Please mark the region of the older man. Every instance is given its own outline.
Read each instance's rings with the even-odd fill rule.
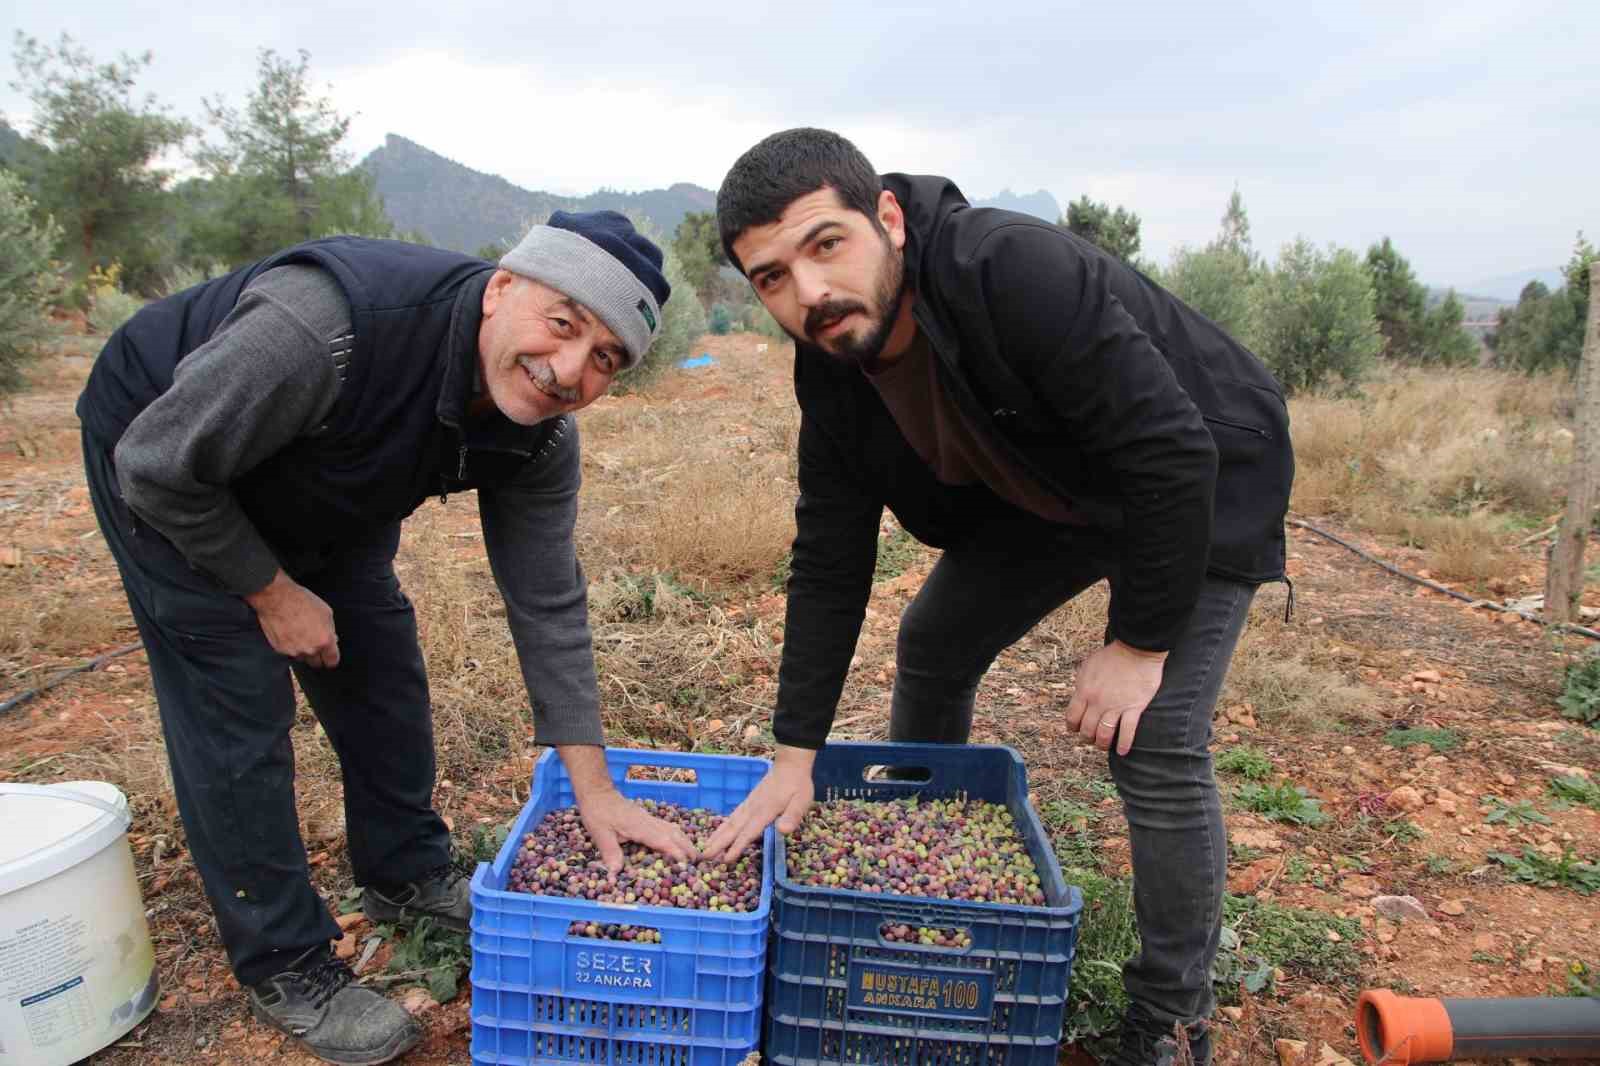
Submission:
[[[350,862],[369,916],[380,921],[433,920],[463,931],[471,915],[468,888],[431,801],[435,769],[428,689],[413,611],[393,572],[401,522],[426,499],[476,488],[485,543],[532,702],[536,741],[557,747],[572,778],[583,819],[610,865],[620,866],[622,841],[638,841],[682,859],[693,851],[687,837],[621,797],[606,772],[585,586],[572,541],[580,475],[578,433],[572,416],[647,354],[669,293],[660,251],[617,213],[555,214],[495,265],[450,252],[395,242],[340,237],[306,243],[144,308],[106,343],[79,403],[87,477],[100,525],[118,565],[149,658],[182,821],[230,960],[256,1015],[331,1063],[379,1063],[401,1054],[419,1039],[419,1029],[399,1006],[356,984],[328,946],[341,933],[309,881],[293,792],[291,669],[328,734],[343,767]]]
[[[1230,336],[1136,271],[1056,226],[1010,212],[972,208],[946,178],[877,173],[850,142],[828,131],[798,128],[766,138],[737,161],[718,192],[718,221],[725,247],[778,321],[796,338],[795,385],[801,411],[797,521],[774,733],[779,746],[771,773],[706,845],[711,858],[741,849],[772,821],[790,832],[812,802],[811,764],[827,737],[870,591],[879,519],[887,505],[915,537],[945,551],[901,621],[888,733],[895,740],[966,743],[978,684],[995,656],[1061,604],[1103,579],[1111,586],[1106,638],[1080,665],[1063,720],[1107,753],[1129,823],[1141,952],[1123,971],[1130,1001],[1118,1066],[1208,1062],[1209,966],[1218,947],[1226,857],[1225,831],[1207,747],[1213,705],[1258,583],[1284,578],[1284,521],[1293,466],[1283,394],[1264,366]]]

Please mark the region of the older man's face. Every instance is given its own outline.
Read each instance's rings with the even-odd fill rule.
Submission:
[[[622,342],[588,309],[548,286],[502,269],[495,272],[483,294],[479,349],[483,381],[496,407],[512,422],[529,425],[585,407],[606,392],[627,356]]]

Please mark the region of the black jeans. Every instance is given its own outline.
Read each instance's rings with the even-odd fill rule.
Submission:
[[[121,572],[128,601],[148,655],[180,816],[236,977],[247,987],[271,976],[308,947],[339,937],[340,931],[311,883],[297,816],[290,732],[296,710],[289,660],[271,649],[249,605],[191,567],[173,545],[134,516],[120,496],[111,457],[102,443],[84,436],[86,478],[101,530]],[[363,543],[352,545],[318,573],[297,578],[328,603],[334,614],[341,660],[331,671],[294,665],[293,671],[341,761],[350,864],[358,884],[402,883],[450,861],[448,831],[431,805],[435,768],[430,702],[413,612],[391,566],[400,539],[397,523]]]
[[[1161,688],[1140,721],[1129,756],[1109,755],[1110,768],[1130,827],[1135,903],[1142,950],[1124,966],[1124,984],[1135,1008],[1159,1024],[1188,1023],[1209,1016],[1215,1004],[1208,976],[1219,942],[1227,853],[1225,830],[1208,748],[1214,703],[1248,613],[1256,586],[1208,577],[1187,630],[1166,661]],[[981,678],[1000,651],[1022,637],[1047,614],[1101,579],[1109,579],[1114,603],[1120,586],[1114,543],[1094,533],[1038,524],[1016,528],[944,554],[900,620],[890,731],[892,740],[965,743],[970,733],[975,693]]]

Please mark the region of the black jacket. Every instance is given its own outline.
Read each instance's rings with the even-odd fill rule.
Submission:
[[[1093,526],[1115,532],[1123,547],[1121,582],[1110,633],[1134,647],[1168,651],[1184,628],[1207,572],[1254,584],[1284,577],[1284,520],[1294,468],[1282,389],[1257,358],[1213,323],[1127,265],[1057,226],[1010,211],[972,208],[947,178],[890,174],[883,178],[906,212],[906,281],[915,295],[914,319],[938,357],[942,382],[974,424]],[[794,368],[801,415],[797,520],[775,735],[780,743],[817,748],[826,738],[869,597],[881,510],[887,505],[910,533],[935,547],[952,547],[1008,510],[985,489],[941,486],[907,443],[869,381],[851,364],[799,344]]]

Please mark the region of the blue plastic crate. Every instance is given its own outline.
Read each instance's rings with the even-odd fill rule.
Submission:
[[[913,795],[934,799],[958,794],[1007,806],[1038,870],[1047,904],[1033,906],[942,900],[801,885],[788,879],[784,840],[779,836],[774,852],[775,883],[763,1061],[790,1066],[861,1063],[877,1066],[1055,1066],[1082,905],[1080,890],[1066,884],[1042,824],[1028,802],[1024,764],[1015,751],[1002,746],[830,743],[818,754],[813,773],[817,798],[902,799]],[[880,929],[890,923],[966,930],[972,942],[965,948],[915,946],[883,939]],[[921,781],[864,777],[871,767],[919,768],[926,771]]]
[[[763,886],[759,909],[743,913],[693,911],[668,907],[608,904],[504,890],[520,841],[549,812],[575,804],[570,779],[553,749],[536,763],[530,798],[492,864],[479,864],[472,881],[472,1056],[474,1064],[582,1063],[605,1066],[736,1066],[758,1043],[772,888],[773,830],[764,835]],[[605,760],[623,795],[730,813],[763,778],[770,764],[757,758],[608,749]],[[568,936],[571,921],[640,925],[661,931],[659,945]],[[694,780],[630,780],[628,770],[633,767],[665,768],[667,777],[690,777]]]

